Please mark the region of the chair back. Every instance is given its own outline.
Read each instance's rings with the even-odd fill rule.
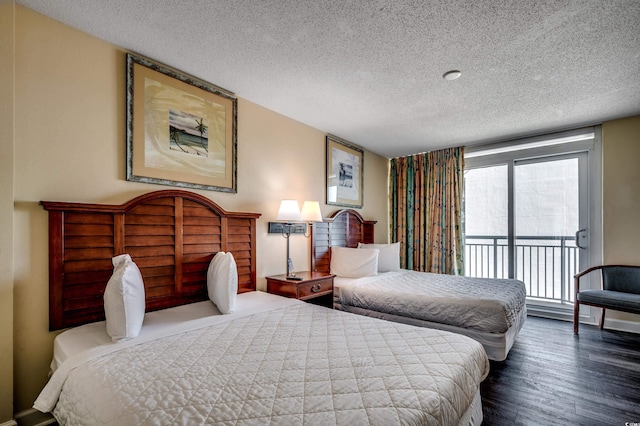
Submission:
[[[603,289],[628,293],[640,294],[640,266],[606,266],[602,268]]]

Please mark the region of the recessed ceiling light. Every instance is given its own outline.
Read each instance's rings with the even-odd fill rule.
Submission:
[[[452,70],[443,74],[443,78],[446,80],[450,81],[458,79],[461,75],[461,71],[457,70]]]

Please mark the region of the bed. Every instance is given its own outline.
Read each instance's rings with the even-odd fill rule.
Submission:
[[[373,238],[375,221],[366,221],[356,210],[347,209],[336,212],[322,223],[315,225],[312,237],[311,263],[314,270],[336,274],[334,282],[334,308],[352,313],[419,326],[445,330],[469,336],[482,344],[489,358],[496,361],[505,360],[526,318],[526,289],[522,281],[463,277],[404,270],[399,268],[398,259],[399,244],[373,244]],[[368,250],[371,255],[367,257],[359,253],[360,249]],[[381,264],[376,267],[370,263],[374,259]]]
[[[38,411],[52,412],[60,424],[383,424],[446,424],[477,425],[483,421],[479,385],[488,373],[489,363],[482,346],[465,336],[369,318],[256,291],[255,260],[256,213],[229,213],[207,198],[185,191],[156,191],[118,206],[52,202],[41,203],[49,211],[50,239],[50,329],[68,328],[56,337],[49,381],[33,405]],[[112,258],[129,253],[144,279],[146,311],[138,336],[114,343],[106,330],[103,301],[106,282],[112,279]],[[232,253],[237,265],[237,290],[234,310],[224,315],[208,297],[207,271],[215,254]]]

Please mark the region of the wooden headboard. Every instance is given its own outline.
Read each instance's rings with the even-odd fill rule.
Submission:
[[[357,211],[350,209],[342,209],[332,214],[330,218],[326,218],[320,223],[315,223],[312,228],[311,247],[311,267],[313,271],[330,273],[330,247],[333,246],[356,248],[359,242],[366,243],[374,243],[374,226],[377,221],[365,221]]]
[[[261,214],[228,212],[204,196],[181,190],[162,190],[139,196],[122,205],[88,204],[42,201],[42,205],[49,213],[49,330],[56,330],[104,319],[103,293],[113,270],[111,258],[127,252],[140,268],[145,286],[147,311],[162,309],[207,299],[206,275],[210,260],[217,251],[232,252],[237,264],[239,293],[256,290],[256,220]]]

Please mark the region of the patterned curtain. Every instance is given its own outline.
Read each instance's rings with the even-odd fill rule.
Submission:
[[[430,272],[463,275],[463,252],[462,203],[464,175],[464,148],[460,147],[392,159],[390,170],[390,228],[392,241],[399,241],[401,245],[401,268]]]

